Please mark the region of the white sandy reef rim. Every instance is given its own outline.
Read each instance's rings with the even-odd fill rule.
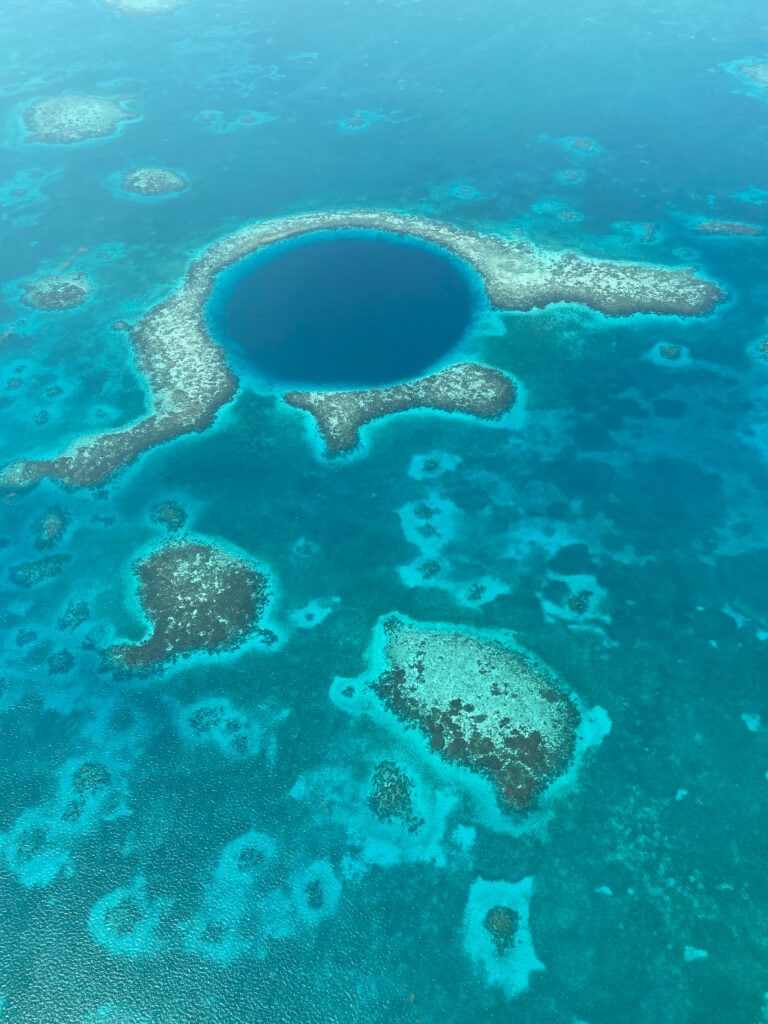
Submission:
[[[481,277],[492,305],[503,311],[526,311],[555,302],[579,302],[610,316],[646,313],[702,316],[725,297],[718,285],[689,269],[587,259],[573,253],[551,252],[495,234],[481,234],[418,216],[382,210],[365,209],[301,214],[252,223],[212,244],[193,260],[177,291],[147,312],[130,333],[137,364],[145,380],[150,410],[144,417],[120,429],[77,437],[61,454],[45,460],[15,462],[0,475],[0,484],[17,490],[49,476],[75,486],[95,485],[151,448],[186,433],[204,430],[211,424],[218,409],[234,396],[239,382],[228,366],[222,348],[210,337],[203,313],[218,274],[240,260],[275,243],[321,231],[370,230],[411,236],[446,249],[472,265]]]

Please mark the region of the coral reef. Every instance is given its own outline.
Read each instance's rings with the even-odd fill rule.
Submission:
[[[120,182],[120,187],[125,191],[143,197],[157,197],[175,194],[185,191],[188,186],[187,180],[177,172],[163,167],[142,167],[125,173]]]
[[[179,720],[180,731],[185,740],[192,745],[209,745],[218,749],[220,753],[226,757],[241,759],[253,756],[259,752],[261,747],[262,729],[258,721],[251,720],[235,708],[227,698],[208,698],[189,707],[184,708]]]
[[[520,917],[518,913],[510,907],[495,905],[489,909],[482,923],[484,927],[491,937],[498,953],[501,957],[513,945],[519,925]]]
[[[48,659],[48,669],[50,674],[55,675],[61,675],[66,674],[74,668],[75,660],[71,652],[65,649],[61,649],[52,653]]]
[[[233,397],[238,381],[227,366],[222,349],[210,338],[203,313],[217,275],[238,261],[270,245],[319,231],[370,230],[411,236],[443,248],[470,264],[480,276],[491,304],[498,309],[526,311],[557,302],[579,302],[610,317],[652,312],[694,317],[708,312],[725,297],[719,286],[687,268],[675,269],[656,265],[605,261],[541,249],[519,239],[469,231],[419,216],[376,210],[355,210],[298,215],[253,223],[207,247],[190,265],[179,289],[148,312],[130,332],[136,363],[146,382],[151,409],[144,417],[123,428],[80,437],[56,458],[13,462],[0,474],[0,485],[15,490],[33,485],[45,476],[76,486],[94,485],[156,445],[209,426],[219,408]]]
[[[275,840],[265,833],[251,829],[227,844],[222,850],[217,864],[206,886],[202,904],[192,918],[184,924],[186,949],[217,963],[231,963],[250,949],[253,940],[254,922],[248,919],[258,898],[277,865],[279,849]]]
[[[166,897],[151,898],[144,877],[137,876],[129,886],[115,889],[98,900],[90,912],[88,926],[94,939],[114,955],[123,955],[131,958],[155,954],[161,946],[157,933],[162,918],[172,901]]]
[[[531,809],[546,786],[566,769],[573,757],[579,713],[549,673],[545,672],[531,655],[496,642],[457,631],[409,624],[392,615],[385,623],[387,670],[370,684],[375,693],[402,722],[421,731],[442,758],[488,777],[493,782],[500,806],[516,811]]]
[[[90,285],[84,274],[76,273],[42,275],[22,284],[21,302],[27,306],[42,311],[58,311],[76,308],[84,303],[90,292]]]
[[[360,428],[365,424],[397,412],[426,408],[449,412],[457,411],[487,419],[497,418],[514,405],[517,387],[509,377],[497,370],[471,363],[460,363],[448,367],[432,375],[411,382],[378,389],[329,392],[320,391],[287,393],[283,399],[291,406],[307,411],[312,415],[325,442],[327,454],[333,456],[354,448],[358,444]]]
[[[86,761],[76,770],[73,776],[73,784],[76,791],[83,796],[97,793],[111,784],[111,775],[109,769],[104,765],[98,762],[90,762]]]
[[[658,355],[663,359],[670,361],[677,361],[682,357],[683,353],[681,346],[674,344],[665,344],[658,347]]]
[[[60,144],[78,143],[90,139],[113,136],[120,123],[141,117],[137,112],[126,109],[120,99],[82,94],[69,94],[37,101],[25,110],[23,116],[29,135],[26,141]]]
[[[471,885],[463,921],[465,953],[490,985],[501,989],[508,998],[516,998],[529,987],[531,973],[545,969],[535,953],[529,923],[529,911],[533,885],[533,877],[522,878],[519,882],[487,881],[480,877]]]
[[[761,227],[747,223],[717,220],[704,220],[696,223],[695,228],[698,233],[706,235],[736,236],[753,237],[763,236],[765,232]]]
[[[380,820],[388,821],[399,819],[408,822],[413,820],[413,808],[412,797],[413,783],[406,773],[392,761],[384,760],[375,767],[367,804]]]
[[[293,910],[298,918],[300,926],[313,926],[334,913],[341,893],[341,885],[329,863],[318,859],[298,872],[291,881],[290,888],[292,898]]]
[[[749,85],[757,87],[757,91],[768,90],[768,60],[762,59],[747,58],[727,63],[723,67],[731,73],[746,80]]]
[[[56,555],[33,561],[21,563],[11,568],[9,575],[10,581],[21,587],[28,588],[60,575],[69,559],[67,555]]]
[[[90,619],[90,610],[86,601],[70,601],[67,605],[62,616],[58,619],[57,624],[58,628],[63,631],[68,630],[73,631]]]
[[[35,547],[39,550],[50,548],[59,543],[65,537],[69,519],[67,513],[58,505],[54,505],[45,511],[35,524],[33,530],[35,541]]]
[[[70,870],[72,854],[80,840],[89,834],[91,838],[99,826],[127,812],[120,793],[113,786],[110,771],[101,762],[73,759],[65,763],[56,773],[58,777],[55,792],[43,803],[25,808],[6,832],[0,833],[0,850],[8,868],[25,888],[42,888],[47,886],[64,870]]]
[[[768,61],[757,61],[742,66],[741,73],[757,84],[768,89]]]
[[[196,542],[166,544],[134,567],[139,584],[139,600],[151,624],[151,634],[141,643],[116,645],[109,649],[108,657],[115,668],[148,669],[199,651],[213,653],[236,648],[256,629],[268,595],[268,579],[246,561],[212,545]]]
[[[176,501],[168,500],[154,505],[151,510],[150,517],[152,522],[157,524],[164,525],[169,532],[175,532],[182,528],[185,524],[187,520],[187,514],[183,508]]]

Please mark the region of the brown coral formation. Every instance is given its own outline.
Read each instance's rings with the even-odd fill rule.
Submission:
[[[661,358],[671,362],[677,361],[681,359],[683,352],[681,346],[674,344],[664,344],[659,347],[658,353]]]
[[[405,822],[412,822],[414,818],[412,800],[413,783],[406,774],[392,761],[386,760],[379,763],[375,768],[368,800],[368,804],[378,818],[384,821],[399,819]]]
[[[146,167],[136,169],[126,173],[121,180],[120,186],[124,191],[144,197],[157,197],[182,192],[188,187],[188,182],[183,176],[172,170],[160,167]]]
[[[34,103],[24,111],[23,118],[29,134],[26,141],[59,144],[76,143],[96,138],[104,138],[113,135],[121,123],[139,118],[139,114],[124,107],[121,100],[114,98],[81,94],[71,94],[41,100]]]
[[[9,572],[9,579],[18,586],[29,588],[61,574],[70,558],[66,555],[55,555],[33,561],[21,563],[11,568]]]
[[[76,486],[96,484],[152,447],[186,433],[207,428],[217,412],[234,395],[238,382],[227,366],[221,348],[210,338],[203,313],[218,273],[268,245],[320,231],[352,229],[382,231],[411,236],[443,248],[469,263],[480,275],[491,303],[499,310],[529,310],[557,302],[579,302],[612,317],[642,312],[693,316],[706,313],[725,297],[719,286],[687,269],[604,261],[539,249],[519,239],[467,231],[422,217],[377,210],[356,210],[290,216],[251,224],[213,244],[191,263],[180,289],[149,311],[130,333],[136,361],[146,383],[152,407],[146,416],[123,429],[80,437],[56,458],[12,463],[0,476],[0,485],[16,490],[48,476]]]
[[[169,532],[175,532],[182,528],[185,524],[187,520],[187,514],[180,504],[174,500],[170,500],[156,504],[152,507],[150,517],[152,522],[160,525],[164,525]]]
[[[359,443],[359,431],[363,425],[397,412],[426,408],[447,412],[461,412],[486,419],[497,418],[513,406],[517,389],[511,379],[499,371],[473,363],[453,364],[438,373],[414,381],[380,389],[331,392],[290,392],[283,397],[289,405],[307,411],[312,415],[325,442],[327,453],[332,456],[353,449]]]
[[[35,547],[40,550],[52,547],[59,543],[65,536],[69,520],[67,513],[57,504],[47,509],[34,525]]]
[[[492,780],[501,807],[521,812],[533,807],[546,786],[566,770],[573,756],[580,715],[574,705],[560,690],[555,681],[530,655],[493,640],[482,639],[469,634],[406,623],[394,616],[384,623],[387,668],[370,686],[401,722],[422,732],[434,750],[449,763],[461,765]]]
[[[138,670],[151,668],[198,651],[213,653],[236,648],[256,629],[268,595],[268,579],[244,560],[208,544],[190,542],[167,544],[136,565],[140,602],[151,625],[150,635],[141,643],[116,645],[107,652],[114,667]]]
[[[520,921],[520,916],[514,909],[504,906],[496,905],[489,909],[483,920],[483,927],[490,935],[496,948],[497,953],[501,956],[513,945]]]
[[[78,273],[72,274],[59,274],[43,275],[23,284],[21,300],[26,306],[43,311],[58,311],[76,308],[86,300],[90,291],[90,285],[85,275]]]
[[[761,227],[742,222],[736,222],[716,220],[706,220],[700,221],[696,224],[696,229],[698,233],[708,235],[757,237],[766,234]]]

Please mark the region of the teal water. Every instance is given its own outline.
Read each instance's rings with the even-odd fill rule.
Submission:
[[[258,12],[251,3],[192,0],[168,17],[127,18],[100,5],[7,0],[0,12],[5,61],[0,82],[3,139],[0,346],[1,461],[56,454],[75,437],[136,419],[146,397],[119,320],[133,321],[176,288],[188,262],[212,241],[252,219],[362,204],[413,212],[595,256],[696,267],[722,284],[729,300],[700,320],[645,315],[613,320],[570,304],[494,317],[472,335],[470,357],[512,374],[520,386],[521,415],[492,424],[420,410],[365,427],[361,451],[332,461],[318,456],[311,421],[250,380],[207,430],[158,447],[97,489],[64,489],[48,482],[0,500],[2,660],[0,699],[0,1021],[16,1024],[255,1024],[536,1022],[546,1024],[758,1024],[768,1018],[766,961],[768,537],[765,524],[768,366],[758,347],[766,332],[765,236],[701,236],[698,219],[744,221],[768,231],[764,173],[768,140],[768,95],[744,86],[724,65],[766,54],[766,12],[757,3],[624,3],[486,4],[304,0]],[[366,677],[375,623],[394,610],[417,621],[512,633],[591,708],[602,707],[612,723],[547,813],[507,824],[371,715],[346,713],[331,697],[335,680]],[[103,649],[146,635],[133,572],[136,559],[174,536],[152,511],[170,500],[188,516],[179,534],[243,551],[274,574],[270,616],[279,644],[184,660],[146,676],[112,673]],[[73,92],[126,96],[141,116],[112,138],[68,147],[25,143],[21,112],[35,99]],[[19,303],[20,282],[68,263],[94,283],[88,303],[67,313],[37,313]],[[373,767],[386,760],[410,771],[420,828],[375,819],[368,802]],[[537,967],[496,954],[481,927],[482,908],[500,901],[525,917]],[[181,171],[191,186],[172,199],[139,202],[113,187],[120,172],[153,163]],[[67,526],[56,547],[36,547],[40,519],[56,506]],[[57,558],[55,574],[29,587],[17,582],[41,558]],[[203,711],[218,723],[203,734],[189,724]],[[427,506],[435,533],[418,532]],[[572,147],[574,137],[596,141],[589,152]],[[568,603],[588,589],[585,612]]]

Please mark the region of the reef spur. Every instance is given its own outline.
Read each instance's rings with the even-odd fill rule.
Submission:
[[[176,292],[151,310],[129,331],[137,363],[146,383],[150,409],[145,417],[121,429],[78,437],[58,457],[12,463],[0,476],[0,485],[17,490],[48,476],[74,486],[94,485],[156,445],[187,433],[207,428],[219,408],[232,398],[239,382],[228,367],[221,347],[210,337],[203,311],[218,274],[242,259],[270,245],[314,232],[346,230],[371,230],[410,236],[447,250],[471,265],[480,276],[491,304],[500,311],[527,311],[557,302],[582,303],[610,317],[646,313],[698,316],[708,312],[725,297],[718,285],[687,268],[668,268],[656,265],[609,262],[535,248],[527,242],[473,232],[417,216],[377,210],[355,210],[298,215],[253,223],[207,247],[190,265]]]
[[[330,392],[318,391],[286,393],[285,402],[312,415],[325,442],[327,455],[332,456],[355,448],[359,441],[360,428],[365,424],[397,412],[419,409],[430,409],[446,412],[459,412],[485,419],[495,419],[511,408],[515,401],[517,389],[512,380],[500,371],[473,363],[458,363],[447,367],[437,373],[407,383],[376,389]]]

